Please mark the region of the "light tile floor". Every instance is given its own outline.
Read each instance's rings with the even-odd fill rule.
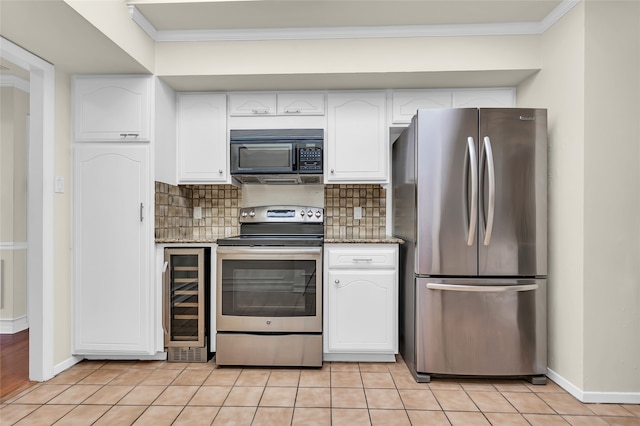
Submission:
[[[171,363],[160,361],[84,361],[44,383],[38,384],[6,398],[0,402],[0,425],[190,425],[349,425],[465,425],[640,425],[640,405],[600,404],[583,404],[549,380],[545,386],[535,386],[521,380],[473,380],[435,379],[429,384],[416,383],[400,358],[397,363],[325,363],[321,369],[277,368],[240,368],[218,367],[212,360],[208,363]]]

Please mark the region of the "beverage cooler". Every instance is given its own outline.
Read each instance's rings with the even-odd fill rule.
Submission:
[[[164,342],[168,355],[168,362],[208,362],[207,326],[209,322],[209,307],[207,303],[209,297],[210,285],[209,278],[210,248],[166,248],[165,253],[165,260],[167,267],[164,277],[163,302],[163,316]]]

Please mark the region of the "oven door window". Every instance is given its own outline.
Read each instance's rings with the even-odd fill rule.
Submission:
[[[316,260],[222,260],[222,315],[260,317],[299,317],[316,315]]]

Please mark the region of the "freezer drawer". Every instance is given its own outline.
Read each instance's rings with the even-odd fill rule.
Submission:
[[[525,376],[546,374],[546,279],[516,279],[478,280],[417,278],[416,315],[416,372],[428,374],[490,376]]]

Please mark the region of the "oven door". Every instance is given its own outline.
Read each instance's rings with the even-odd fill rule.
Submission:
[[[216,306],[216,327],[218,332],[273,333],[318,333],[322,331],[322,247],[249,247],[218,247],[217,251]]]

